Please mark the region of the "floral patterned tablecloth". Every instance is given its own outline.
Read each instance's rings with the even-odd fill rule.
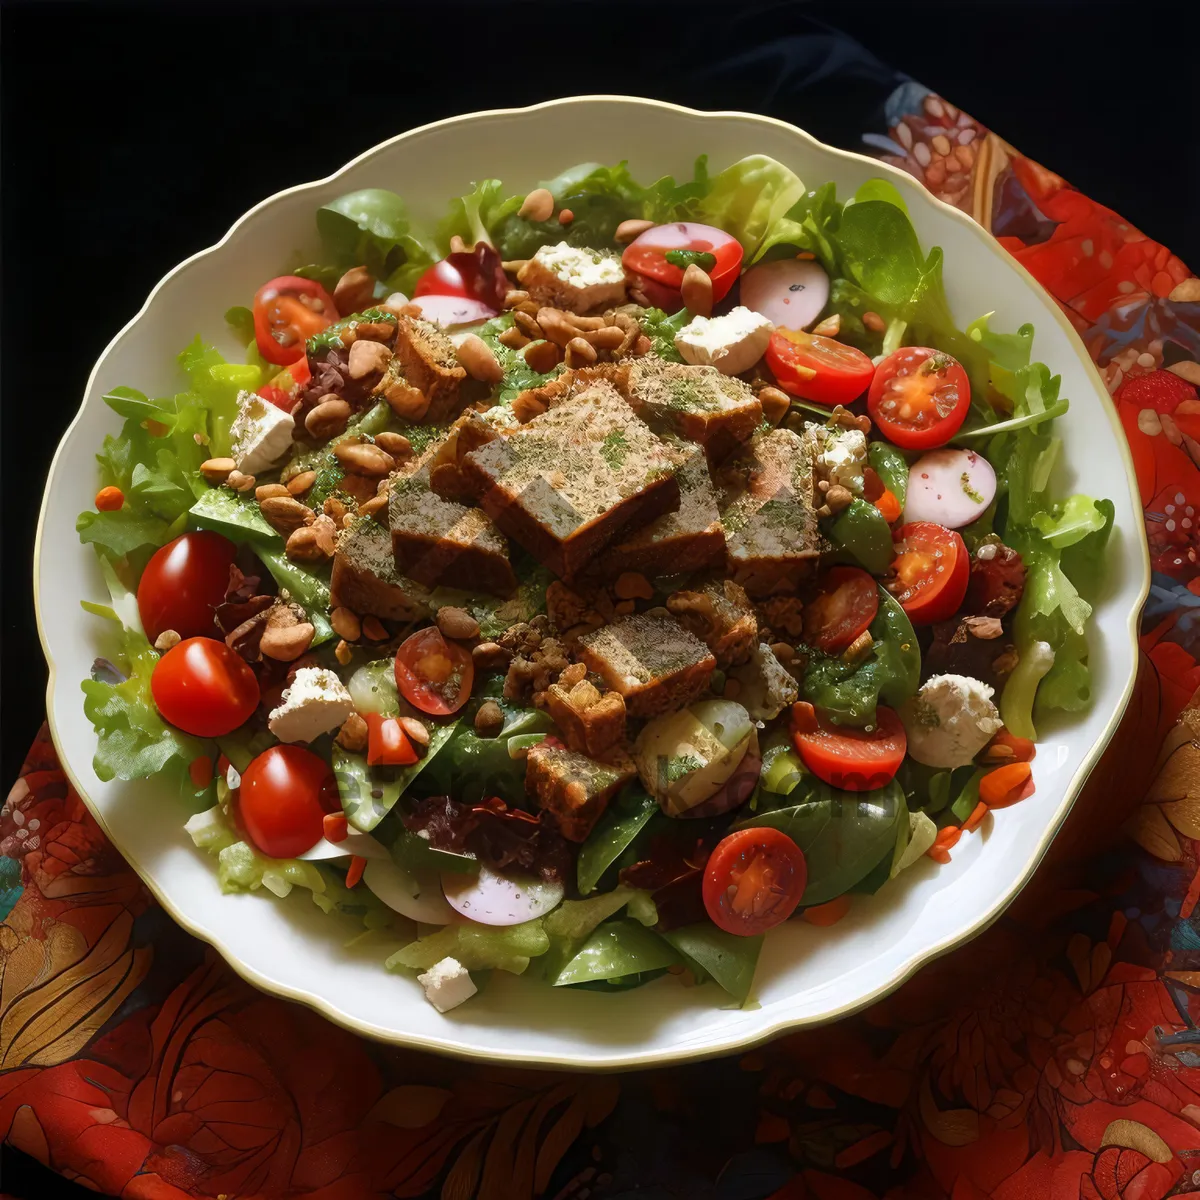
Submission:
[[[1113,744],[1035,879],[999,923],[860,1016],[719,1062],[606,1077],[466,1065],[366,1043],[304,1008],[259,994],[164,915],[73,793],[43,730],[0,816],[0,1135],[63,1175],[128,1200],[204,1197],[335,1200],[432,1195],[448,1200],[554,1197],[869,1200],[876,1198],[1150,1200],[1200,1188],[1200,626],[1200,280],[1173,254],[937,96],[910,82],[891,95],[884,131],[865,134],[865,144],[983,223],[1058,299],[1102,373],[1133,449],[1155,575],[1144,617],[1138,689]]]

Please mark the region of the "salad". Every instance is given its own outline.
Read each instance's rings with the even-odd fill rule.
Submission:
[[[497,970],[536,977],[551,986],[620,991],[668,975],[747,1003],[763,934],[790,918],[825,926],[926,856],[943,863],[962,834],[1031,791],[1037,722],[1090,703],[1087,627],[1115,510],[1108,500],[1054,493],[1060,379],[1031,357],[1033,327],[999,333],[984,314],[960,331],[946,305],[940,250],[922,251],[898,191],[876,179],[841,201],[830,183],[811,189],[779,162],[753,154],[712,175],[701,157],[690,179],[638,184],[625,166],[579,165],[525,194],[488,179],[453,201],[436,231],[414,230],[393,191],[359,190],[319,208],[320,261],[295,263],[224,317],[245,354],[229,359],[198,338],[180,353],[181,391],[158,399],[121,386],[103,398],[125,423],[98,454],[102,486],[76,528],[98,553],[111,603],[82,605],[106,621],[113,645],[82,684],[100,779],[166,776],[186,801],[191,839],[211,856],[224,891],[307,892],[324,911],[354,917],[391,970],[414,973],[439,1011],[464,1002]]]

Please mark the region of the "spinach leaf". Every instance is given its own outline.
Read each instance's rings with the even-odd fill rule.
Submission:
[[[657,802],[637,782],[626,785],[610,802],[607,809],[579,850],[577,862],[577,879],[579,892],[583,895],[590,893],[608,868],[616,861],[658,809]]]
[[[555,986],[568,986],[601,980],[617,979],[658,970],[679,964],[680,957],[671,945],[661,937],[634,920],[623,919],[604,924],[597,928],[551,982]]]
[[[763,940],[763,935],[746,937],[729,934],[708,923],[699,923],[664,933],[663,938],[674,947],[699,977],[708,976],[741,1004],[748,999]]]

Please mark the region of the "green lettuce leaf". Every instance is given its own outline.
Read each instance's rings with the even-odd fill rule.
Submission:
[[[452,925],[411,943],[390,956],[385,964],[388,969],[426,970],[447,957],[453,957],[469,970],[498,969],[521,975],[528,967],[531,959],[546,953],[551,943],[540,918],[518,925],[506,927],[489,927],[473,924]]]
[[[410,294],[417,277],[438,257],[435,247],[423,241],[411,231],[406,206],[399,196],[385,189],[369,188],[345,194],[319,209],[316,216],[317,227],[329,255],[343,270],[361,264],[390,290],[400,290]]]
[[[804,194],[804,185],[796,174],[781,163],[765,155],[753,154],[736,161],[712,178],[706,192],[696,205],[696,215],[699,220],[717,226],[738,239],[748,260],[753,260],[772,226],[789,212]]]
[[[518,212],[524,200],[522,195],[509,195],[499,179],[487,179],[473,186],[470,191],[450,202],[448,213],[439,224],[437,231],[437,246],[443,254],[448,253],[451,238],[456,235],[461,237],[468,247],[481,241],[491,243],[493,230],[506,218]]]

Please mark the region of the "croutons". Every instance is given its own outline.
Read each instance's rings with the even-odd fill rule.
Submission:
[[[517,585],[504,539],[484,512],[438,496],[431,488],[429,466],[421,466],[407,474],[398,473],[392,477],[388,514],[396,571],[430,587],[450,586],[504,595],[511,593]]]
[[[637,775],[632,759],[623,753],[614,754],[610,761],[602,762],[569,749],[555,738],[549,737],[527,750],[526,789],[540,807],[554,816],[564,837],[576,843],[584,841],[605,809],[610,798],[627,782]]]
[[[682,707],[698,697],[707,687],[716,663],[715,657],[701,641],[668,614],[649,612],[630,616],[579,637],[579,656],[586,666],[604,679],[608,686],[623,696],[628,714],[637,717],[648,717]]]
[[[396,572],[391,537],[378,521],[368,517],[360,520],[340,534],[334,556],[330,584],[330,608],[344,607],[359,615],[367,614],[398,621],[412,620],[427,613],[426,589]]]
[[[820,531],[813,500],[813,467],[808,441],[790,430],[781,428],[757,434],[721,473],[726,486],[719,503],[725,528],[729,574],[753,597],[792,590],[812,568],[826,544]]]
[[[468,483],[478,490],[480,506],[500,528],[559,576],[571,580],[622,530],[680,507],[680,489],[675,479],[676,463],[661,441],[630,410],[610,384],[597,384],[509,434],[467,454],[459,466]]]
[[[632,363],[628,378],[628,399],[635,412],[651,425],[671,428],[680,436],[703,446],[710,463],[717,465],[752,434],[763,420],[761,403],[744,380],[722,374],[714,367],[668,363],[648,356]]]
[[[717,666],[723,669],[746,661],[757,643],[758,625],[754,609],[744,589],[730,579],[706,581],[698,590],[676,592],[667,598],[667,607],[688,630],[704,641],[716,658]]]
[[[501,436],[498,427],[474,409],[468,409],[459,416],[445,433],[427,446],[415,462],[415,469],[428,469],[431,489],[442,498],[472,505],[475,499],[474,490],[460,470],[460,463],[465,454]]]
[[[458,362],[454,346],[445,332],[436,325],[421,318],[406,316],[398,318],[394,356],[405,381],[430,401],[423,419],[430,421],[443,421],[452,416],[458,406],[460,387],[467,374]]]
[[[682,464],[675,475],[681,494],[679,510],[665,514],[620,538],[604,552],[600,565],[602,574],[610,578],[627,571],[644,573],[650,576],[690,572],[723,566],[725,558],[725,535],[705,457],[701,448],[682,442]]]
[[[626,302],[625,272],[620,258],[615,254],[570,246],[565,241],[553,246],[542,246],[517,274],[518,283],[539,303],[582,315],[595,310],[619,306]]]
[[[552,684],[546,692],[546,703],[549,714],[562,732],[567,744],[572,750],[596,756],[602,755],[624,739],[626,724],[626,709],[623,697],[615,691],[601,692],[585,678],[568,688],[558,684]]]
[[[554,408],[597,383],[610,383],[623,398],[627,396],[629,371],[629,364],[622,362],[603,362],[592,366],[567,369],[545,383],[521,393],[533,403],[528,407]]]

